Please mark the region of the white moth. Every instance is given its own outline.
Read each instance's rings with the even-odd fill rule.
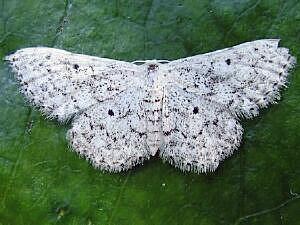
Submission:
[[[242,137],[243,129],[239,122],[240,118],[250,118],[259,114],[259,108],[266,107],[280,98],[279,90],[286,84],[289,69],[295,64],[295,58],[288,53],[288,49],[279,47],[277,38],[249,42],[221,50],[172,61],[154,60],[147,60],[141,65],[137,65],[137,61],[133,63],[72,53],[62,50],[44,47],[28,48],[22,49],[7,57],[18,81],[22,92],[32,105],[36,106],[49,118],[57,118],[61,123],[72,119],[72,127],[66,134],[72,148],[91,162],[93,166],[109,172],[117,172],[129,169],[158,153],[161,158],[184,171],[204,172],[213,171],[217,168],[220,162],[232,154],[239,147]]]

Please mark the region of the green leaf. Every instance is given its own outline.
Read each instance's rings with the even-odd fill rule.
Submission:
[[[104,173],[91,167],[88,163],[69,150],[65,135],[68,127],[46,119],[37,111],[28,106],[18,91],[18,87],[5,63],[1,60],[0,67],[0,225],[42,224],[79,224],[138,225],[199,224],[203,225],[254,224],[300,224],[300,199],[296,192],[300,193],[300,71],[298,66],[292,73],[289,88],[283,91],[283,98],[279,103],[263,111],[260,116],[250,121],[244,121],[245,132],[242,145],[238,151],[221,165],[216,172],[202,175],[184,173],[163,162],[157,157],[130,171],[118,174]],[[97,1],[77,0],[54,1],[30,0],[1,0],[0,5],[0,58],[20,48],[32,46],[47,46],[61,48],[75,52],[130,61],[141,59],[175,59],[215,50],[245,42],[262,38],[282,38],[281,45],[290,48],[293,55],[300,58],[300,2],[296,0],[247,0],[243,1],[231,0],[205,0],[201,1],[183,0],[144,1],[132,0]]]

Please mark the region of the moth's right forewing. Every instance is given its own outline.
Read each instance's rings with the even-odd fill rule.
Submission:
[[[78,54],[74,54],[66,51],[52,48],[40,47],[35,48],[27,48],[19,50],[15,53],[4,58],[9,61],[16,78],[20,83],[20,90],[31,103],[42,111],[47,116],[51,118],[56,118],[61,121],[65,121],[73,115],[103,101],[118,95],[129,87],[139,84],[141,71],[139,67],[131,63],[121,61]]]

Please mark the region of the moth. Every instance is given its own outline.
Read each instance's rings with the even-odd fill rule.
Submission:
[[[243,129],[239,121],[244,118],[248,119],[258,115],[260,109],[276,102],[280,97],[280,89],[286,85],[288,73],[297,60],[289,54],[288,48],[278,47],[279,39],[267,39],[248,42],[229,48],[172,61],[160,60],[151,60],[128,62],[73,53],[63,50],[45,47],[35,47],[21,49],[6,57],[20,85],[20,91],[30,103],[50,119],[56,119],[60,122],[71,121],[72,126],[67,133],[67,138],[72,149],[88,160],[95,167],[105,171],[116,172],[127,170],[157,154],[164,160],[183,171],[192,171],[197,173],[215,171],[220,162],[231,155],[239,146],[242,139]]]

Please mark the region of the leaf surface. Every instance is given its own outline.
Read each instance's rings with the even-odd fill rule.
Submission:
[[[143,165],[130,171],[118,174],[104,173],[91,167],[88,163],[69,150],[65,135],[69,125],[61,125],[54,121],[47,120],[37,111],[28,106],[18,91],[17,83],[5,63],[1,60],[0,65],[0,225],[41,224],[75,224],[140,225],[153,224],[158,225],[179,224],[223,225],[234,224],[300,224],[299,206],[300,180],[300,71],[298,65],[290,77],[289,88],[282,92],[283,96],[280,102],[263,111],[258,118],[242,122],[245,129],[243,144],[233,156],[223,162],[216,172],[202,175],[184,173],[154,157]],[[20,48],[34,46],[46,46],[60,48],[75,52],[130,61],[142,59],[175,59],[211,51],[253,40],[265,38],[281,38],[281,45],[290,48],[293,55],[300,59],[300,2],[296,0],[250,0],[242,1],[230,0],[198,1],[166,0],[126,1],[122,0],[108,1],[67,0],[63,1],[21,0],[2,1],[0,3],[0,58]]]

